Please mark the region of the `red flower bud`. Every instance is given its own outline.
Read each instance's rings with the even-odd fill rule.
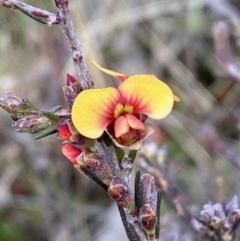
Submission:
[[[23,117],[27,114],[29,115],[33,109],[34,108],[30,101],[26,99],[21,99],[16,96],[10,92],[6,92],[5,97],[4,95],[1,99],[0,97],[0,107],[2,108],[6,111],[11,114],[11,118],[16,121],[17,120]]]
[[[89,145],[91,140],[90,139],[86,137],[81,135],[76,129],[73,125],[72,121],[69,118],[68,120],[63,122],[64,123],[59,124],[58,129],[57,127],[58,133],[58,137],[65,141],[73,143],[77,145],[81,148],[83,148]]]
[[[66,85],[69,86],[73,85],[74,83],[78,82],[75,77],[67,73],[67,78]]]
[[[58,132],[58,137],[62,139],[62,140],[69,141],[70,141],[70,138],[72,134],[69,128],[68,124],[65,124],[61,126],[58,126],[57,130]]]
[[[69,74],[67,74],[67,77],[66,86],[63,87],[63,89],[65,100],[69,108],[70,109],[71,109],[74,101],[77,96],[82,90],[80,83],[74,77]]]
[[[82,152],[82,150],[75,146],[70,144],[66,144],[62,146],[62,152],[74,165],[77,164],[78,164],[77,159],[77,158]]]

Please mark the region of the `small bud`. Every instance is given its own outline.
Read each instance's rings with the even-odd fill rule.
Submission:
[[[236,233],[237,228],[240,223],[240,210],[238,207],[238,201],[236,196],[228,202],[224,204],[218,203],[214,204],[210,203],[204,205],[199,217],[197,220],[199,221],[199,229],[201,233],[207,237],[216,239],[216,240],[220,238],[224,241],[229,241],[234,240]]]
[[[123,180],[118,177],[115,176],[112,180],[110,184],[108,189],[108,193],[112,199],[116,201],[119,205],[125,208],[127,208],[131,210],[134,210],[134,201],[129,189],[127,185]]]
[[[57,106],[53,108],[51,110],[49,110],[57,116],[60,117],[69,117],[69,118],[71,117],[71,113],[69,109],[63,108],[61,106]]]
[[[157,200],[157,193],[155,189],[155,186],[154,177],[149,174],[145,174],[141,177],[140,181],[140,185],[142,194],[142,200],[143,204],[148,204],[153,208],[155,209],[156,208]]]
[[[67,123],[70,130],[72,134],[72,136],[70,138],[71,142],[77,143],[81,148],[83,148],[90,145],[92,141],[92,139],[90,139],[80,134],[77,130],[73,124],[71,120],[67,120],[69,121]]]
[[[58,137],[63,140],[69,142],[71,142],[76,144],[81,147],[79,148],[84,148],[90,144],[92,140],[82,135],[77,131],[72,122],[70,119],[66,119],[62,121],[57,128],[58,132]]]
[[[205,223],[206,224],[210,224],[211,220],[211,216],[206,210],[202,210],[200,213],[201,216],[200,217],[201,222]]]
[[[68,86],[72,86],[73,84],[78,82],[75,77],[67,73],[67,78],[66,85]]]
[[[230,201],[225,204],[225,209],[227,213],[229,213],[234,210],[237,210],[239,208],[238,201],[238,197],[236,196],[234,196]]]
[[[220,230],[222,227],[224,220],[222,220],[218,218],[216,216],[212,218],[210,225],[213,229],[214,227],[214,230]]]
[[[142,226],[146,232],[153,232],[155,229],[157,221],[156,214],[155,212],[149,204],[146,204],[140,208],[139,217],[140,222]]]
[[[22,118],[13,123],[13,127],[16,127],[16,131],[19,132],[37,133],[43,130],[52,125],[52,122],[46,117],[44,116],[30,115]]]
[[[62,146],[62,152],[74,165],[79,163],[77,161],[78,156],[82,153],[82,150],[76,146],[70,144],[66,144]]]
[[[10,113],[13,120],[17,120],[25,116],[25,112],[29,109],[33,109],[33,105],[26,99],[21,99],[9,92],[6,92],[6,95],[1,98],[0,99],[0,107],[2,108],[9,113]]]
[[[83,154],[81,157],[83,164],[88,168],[94,173],[95,173],[97,177],[107,184],[109,184],[111,179],[112,179],[111,169],[110,168],[106,161],[97,153],[92,151],[89,149],[85,149],[83,150]]]
[[[58,137],[62,139],[62,140],[69,141],[70,141],[70,138],[72,134],[68,126],[68,124],[63,124],[65,125],[58,126],[57,130],[58,132]]]
[[[240,210],[238,209],[234,210],[233,210],[228,214],[227,219],[227,223],[229,223],[232,227],[238,225],[239,225],[240,219]]]
[[[77,96],[82,90],[80,83],[72,76],[68,74],[67,75],[67,79],[66,86],[63,87],[63,91],[66,103],[71,110],[74,101]]]

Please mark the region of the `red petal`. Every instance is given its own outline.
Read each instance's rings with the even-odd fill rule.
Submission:
[[[129,131],[130,127],[125,116],[121,116],[117,118],[114,124],[114,127],[115,137],[118,138],[122,135],[127,133]]]
[[[124,116],[126,117],[128,124],[131,128],[138,130],[145,130],[145,126],[144,125],[138,118],[131,114],[125,114]]]
[[[73,76],[67,73],[67,79],[66,84],[67,86],[71,86],[73,83],[77,82],[76,78]]]
[[[78,164],[78,163],[76,159],[82,152],[82,150],[75,146],[70,144],[64,144],[66,145],[62,146],[62,153],[74,164]]]
[[[67,124],[66,124],[62,126],[59,126],[57,130],[58,130],[58,137],[59,137],[64,140],[66,141],[70,141],[70,138],[72,134]]]

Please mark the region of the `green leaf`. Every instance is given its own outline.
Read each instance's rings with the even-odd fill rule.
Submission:
[[[58,132],[56,128],[53,129],[49,130],[48,130],[35,137],[36,140],[38,140],[48,136],[54,134]]]

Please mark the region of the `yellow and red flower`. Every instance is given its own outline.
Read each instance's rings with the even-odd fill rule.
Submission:
[[[104,72],[118,78],[121,82],[117,88],[110,87],[101,89],[89,89],[81,92],[74,101],[72,109],[72,121],[77,130],[84,136],[94,139],[100,137],[106,129],[121,145],[130,145],[141,138],[141,133],[145,131],[146,127],[144,123],[141,120],[141,113],[155,119],[161,119],[167,116],[171,111],[173,106],[174,100],[178,101],[179,99],[175,96],[173,94],[170,88],[163,82],[152,75],[147,75],[143,74],[135,75],[129,77],[123,74],[106,69],[93,62],[94,65]]]

